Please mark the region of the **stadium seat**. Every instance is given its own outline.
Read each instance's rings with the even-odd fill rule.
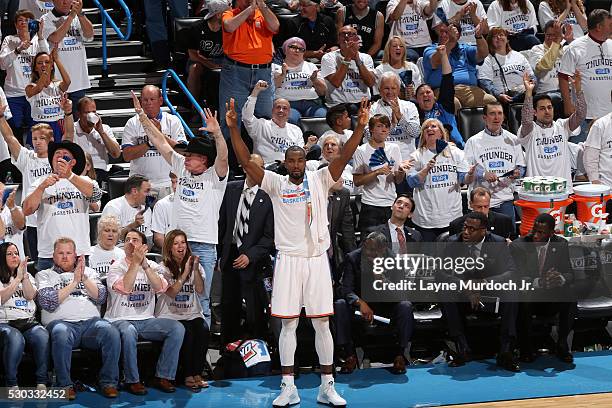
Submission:
[[[187,36],[189,36],[191,28],[196,24],[203,20],[203,17],[189,17],[185,18],[174,18],[174,66],[181,72],[183,72],[186,63],[188,59],[187,49],[182,46],[187,43]],[[193,46],[196,46],[195,42]]]
[[[509,108],[508,119],[508,129],[512,134],[517,134],[519,128],[521,123],[521,111],[524,104],[511,104]]]
[[[441,234],[436,238],[435,242],[444,242],[448,241],[449,237],[450,237],[450,233],[447,231]]]
[[[97,213],[90,213],[89,215],[90,233],[90,239],[91,245],[96,245],[97,241],[97,224],[102,215],[101,211]]]
[[[310,131],[314,132],[319,137],[324,133],[330,129],[329,125],[326,123],[326,119],[324,117],[320,118],[314,117],[304,117],[300,119],[300,125],[303,131],[303,132]]]
[[[109,177],[109,192],[110,200],[121,196],[124,194],[124,187],[126,180],[127,182],[128,177]]]
[[[461,108],[457,113],[457,121],[459,129],[464,141],[467,141],[472,136],[485,128],[485,124],[483,116],[484,114],[484,107],[476,107],[474,108]]]

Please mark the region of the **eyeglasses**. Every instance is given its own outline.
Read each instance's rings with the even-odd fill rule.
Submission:
[[[289,45],[288,48],[289,48],[296,51],[302,53],[300,52],[305,52],[305,48],[301,47],[297,45]]]
[[[498,33],[494,35],[492,35],[493,38],[500,37],[507,37],[506,33]]]

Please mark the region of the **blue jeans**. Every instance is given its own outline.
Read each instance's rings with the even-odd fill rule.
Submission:
[[[185,330],[183,325],[177,321],[164,318],[151,318],[143,320],[131,320],[133,321],[121,320],[115,321],[111,324],[118,329],[121,338],[122,354],[122,359],[125,378],[126,383],[139,383],[139,376],[137,360],[137,342],[139,338],[155,341],[163,341],[162,351],[157,363],[156,370],[156,377],[170,380],[174,380],[176,373],[179,357]]]
[[[119,378],[119,360],[121,349],[121,342],[119,332],[109,322],[98,317],[78,322],[68,322],[60,320],[54,320],[47,325],[51,340],[51,353],[57,378],[57,387],[70,387],[73,383],[70,376],[72,349],[80,347],[96,350],[101,350],[103,364],[99,374],[99,382],[101,386],[117,386]]]
[[[492,211],[506,215],[511,218],[513,227],[515,228],[516,222],[516,218],[514,205],[512,200],[508,201],[506,201],[501,203],[499,206],[490,208]]]
[[[25,96],[15,97],[6,98],[12,115],[12,117],[9,121],[12,129],[26,128],[25,132],[26,134],[26,144],[31,144],[31,128],[34,122],[31,116],[31,107]]]
[[[272,79],[271,68],[252,69],[236,65],[230,62],[226,59],[223,64],[220,77],[219,94],[219,113],[218,118],[220,118],[222,131],[227,141],[230,137],[228,128],[225,122],[225,103],[229,102],[230,98],[234,98],[235,102],[235,108],[238,114],[238,125],[241,125],[242,117],[241,119],[242,108],[255,85],[260,80],[265,80],[269,85],[273,84]],[[274,96],[274,90],[273,86],[269,86],[266,90],[262,91],[258,96],[255,108],[255,116],[271,118],[272,104]]]
[[[298,101],[290,101],[291,108],[288,121],[293,124],[297,125],[302,116],[305,117],[326,117],[327,109],[316,100],[300,100]]]
[[[146,23],[147,33],[152,44],[159,41],[167,41],[167,30],[164,18],[165,14],[162,9],[162,3],[165,10],[166,3],[170,3],[173,18],[183,18],[189,16],[188,8],[188,4],[187,0],[169,0],[165,1],[161,0],[144,0],[144,6],[146,18]]]
[[[192,255],[200,257],[200,264],[204,270],[205,274],[203,277],[205,285],[205,290],[203,295],[199,296],[204,315],[204,319],[209,327],[211,327],[211,320],[210,297],[211,287],[214,270],[217,258],[216,244],[204,243],[189,241],[189,243],[192,253]]]
[[[27,343],[32,352],[36,366],[36,384],[46,384],[48,380],[49,344],[49,335],[46,329],[40,325],[35,326],[22,333],[17,329],[5,323],[0,323],[0,333],[2,348],[2,359],[4,363],[6,386],[9,387],[17,385],[17,375],[18,367],[21,361],[26,343]]]
[[[39,257],[37,261],[37,271],[40,271],[52,268],[54,264],[53,259],[51,258],[43,258]]]

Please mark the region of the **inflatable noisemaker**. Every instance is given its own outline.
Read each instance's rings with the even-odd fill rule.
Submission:
[[[389,160],[385,152],[383,147],[378,147],[371,156],[369,162],[369,167],[372,168],[378,166],[384,165],[385,164],[389,164],[390,168],[394,166],[394,160]]]
[[[436,154],[433,158],[434,161],[440,153],[441,154],[447,148],[449,144],[445,140],[441,139],[437,139],[436,142]]]

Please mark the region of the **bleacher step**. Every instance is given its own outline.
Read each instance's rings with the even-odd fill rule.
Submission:
[[[112,72],[131,73],[137,73],[141,75],[154,69],[154,64],[152,59],[139,56],[128,56],[126,57],[114,57],[108,58],[107,62],[109,66],[109,70]],[[101,74],[102,70],[102,58],[88,58],[87,61],[89,69],[89,74],[92,75]]]
[[[135,41],[131,40],[125,41],[115,39],[107,42],[107,54],[109,58],[118,57],[130,57],[143,55],[143,45],[142,41]],[[86,54],[88,58],[101,58],[103,49],[101,40],[95,40],[87,44],[86,49]]]

